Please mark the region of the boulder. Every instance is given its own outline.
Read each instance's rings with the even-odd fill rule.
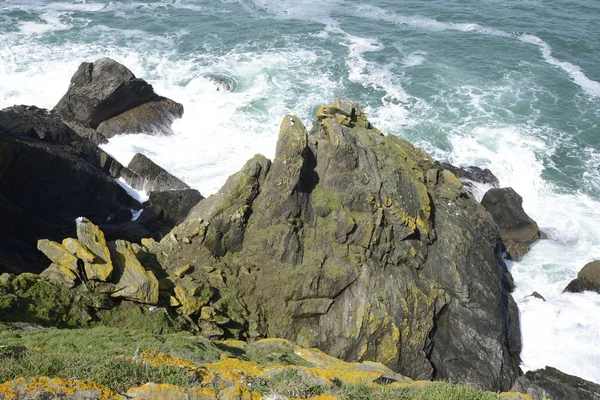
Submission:
[[[585,265],[579,272],[576,279],[572,280],[564,290],[564,292],[572,292],[593,291],[600,293],[600,260],[595,260]]]
[[[133,176],[124,175],[124,179],[136,190],[155,191],[180,190],[189,189],[189,186],[159,166],[143,154],[138,153],[133,157],[128,166],[129,170],[135,173]]]
[[[99,228],[86,218],[80,216],[76,221],[77,236],[80,243],[86,247],[94,256],[93,262],[84,261],[85,272],[87,279],[93,280],[106,281],[111,275],[113,270],[113,266],[109,249],[103,233]]]
[[[241,171],[230,177],[218,193],[198,203],[182,223],[156,244],[146,248],[171,278],[182,265],[190,264],[195,267],[182,278],[189,281],[185,288],[173,278],[178,302],[185,304],[194,288],[214,287],[215,295],[207,305],[232,320],[220,326],[230,337],[283,337],[347,360],[379,362],[404,375],[420,379],[436,378],[460,382],[495,391],[510,389],[519,372],[520,333],[517,307],[510,294],[497,227],[489,213],[469,194],[455,175],[439,167],[425,152],[394,136],[385,136],[372,126],[358,105],[344,100],[319,109],[314,127],[309,133],[297,116],[286,116],[282,121],[274,162],[259,155],[248,161]],[[188,307],[191,316],[201,311],[206,298]],[[210,281],[205,277],[218,272]]]
[[[468,191],[476,196],[476,188],[475,183],[482,184],[489,188],[499,188],[499,179],[488,169],[482,169],[476,166],[457,167],[449,163],[438,163],[439,166],[453,173],[463,184]]]
[[[496,188],[488,190],[481,201],[482,206],[490,213],[498,227],[504,244],[510,258],[517,261],[521,259],[529,250],[529,246],[541,237],[537,223],[526,214],[522,207],[522,197],[511,188]]]
[[[45,255],[55,264],[60,267],[72,272],[77,274],[78,270],[77,258],[72,254],[64,247],[60,244],[46,239],[42,239],[38,241],[37,248]]]
[[[164,223],[170,225],[169,230],[177,224],[183,222],[192,208],[197,205],[200,200],[204,199],[200,192],[194,189],[182,189],[180,190],[158,191],[153,191],[149,193],[149,200],[144,205],[144,213],[151,213],[157,216],[158,219]]]
[[[73,127],[75,131],[97,142],[103,141],[100,137],[96,137],[90,130],[96,130],[98,135],[109,137],[122,133],[136,133],[145,131],[149,128],[163,127],[169,130],[172,121],[182,116],[183,106],[173,101],[157,95],[150,84],[138,78],[125,66],[109,58],[102,58],[92,63],[88,62],[82,63],[71,79],[70,85],[67,92],[52,110]]]
[[[566,374],[552,367],[546,367],[540,370],[530,371],[517,379],[512,389],[513,392],[520,392],[529,395],[534,400],[541,400],[550,399],[557,400],[561,399],[578,400],[600,400],[600,385],[583,379],[578,377]]]
[[[182,117],[183,113],[183,106],[169,99],[163,98],[155,101],[151,101],[136,107],[114,117],[100,123],[96,131],[105,138],[110,138],[118,134],[127,133],[158,132],[167,133],[171,132],[171,125],[174,120]]]
[[[135,301],[148,304],[158,304],[159,286],[158,281],[151,271],[146,271],[137,258],[130,243],[122,240],[118,240],[111,245],[113,262],[117,272],[120,277],[114,291],[111,296],[124,298]]]

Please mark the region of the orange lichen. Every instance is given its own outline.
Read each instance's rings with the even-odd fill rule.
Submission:
[[[95,396],[100,400],[117,399],[122,399],[124,398],[116,394],[111,390],[103,386],[93,382],[68,380],[57,378],[42,377],[36,378],[26,378],[22,377],[14,380],[6,382],[0,385],[0,392],[5,400],[17,399],[23,395],[33,395],[41,393],[57,394],[74,395],[79,392],[88,391],[92,391],[96,392]]]
[[[133,361],[143,363],[155,367],[162,367],[164,366],[177,367],[185,369],[192,373],[199,374],[204,373],[204,369],[186,360],[153,350],[141,349],[137,353]]]

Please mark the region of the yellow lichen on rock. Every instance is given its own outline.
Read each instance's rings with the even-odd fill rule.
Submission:
[[[81,217],[76,220],[77,236],[79,240],[95,257],[93,262],[85,262],[85,271],[87,278],[93,280],[106,281],[112,273],[113,267],[108,246],[103,233],[97,226],[84,217]]]
[[[134,357],[134,361],[149,365],[153,367],[162,367],[166,366],[173,367],[177,367],[185,369],[191,373],[200,374],[205,375],[205,369],[183,359],[153,350],[144,349],[140,349]]]
[[[77,258],[73,255],[64,247],[60,244],[56,242],[50,240],[44,239],[40,239],[37,244],[37,248],[45,255],[55,264],[65,269],[69,270],[73,272],[77,272]]]
[[[159,283],[154,274],[150,271],[146,271],[145,269],[137,259],[130,243],[123,240],[118,240],[113,244],[111,244],[114,262],[116,266],[121,273],[121,277],[115,288],[115,292],[111,295],[114,297],[121,297],[140,302],[150,304],[157,304],[159,295]]]
[[[72,238],[65,238],[62,242],[62,246],[69,252],[85,262],[89,263],[93,262],[95,257],[79,240]]]
[[[212,388],[192,389],[184,388],[170,384],[162,384],[148,383],[142,386],[131,388],[126,393],[129,399],[130,398],[141,400],[161,400],[165,399],[174,400],[211,400],[217,398],[216,393]]]
[[[118,395],[111,390],[103,386],[93,382],[70,380],[65,380],[61,378],[51,378],[47,377],[31,378],[26,378],[22,377],[14,380],[5,382],[0,385],[0,394],[4,400],[14,400],[22,398],[49,398],[47,396],[56,395],[51,398],[58,397],[65,397],[73,399],[87,399],[91,398],[100,400],[119,399],[124,399],[124,397]]]

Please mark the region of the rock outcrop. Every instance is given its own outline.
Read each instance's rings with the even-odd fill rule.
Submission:
[[[543,400],[548,399],[557,400],[561,399],[578,400],[600,400],[600,385],[585,380],[578,377],[566,374],[552,367],[547,367],[540,370],[530,371],[517,379],[512,391],[519,392],[529,395],[534,400]]]
[[[536,222],[527,215],[523,209],[522,204],[522,197],[511,188],[502,188],[498,189],[490,189],[484,196],[481,202],[482,206],[491,214],[498,227],[507,252],[511,259],[518,261],[529,251],[529,246],[542,237],[541,233]]]
[[[65,279],[61,290],[60,268],[51,267],[52,285],[39,280],[28,284],[63,293],[87,293],[83,305],[67,299],[62,314],[71,315],[82,309],[92,314],[89,322],[72,319],[83,325],[100,322],[113,327],[138,319],[145,330],[152,323],[162,330],[178,324],[209,338],[239,338],[284,337],[307,347],[316,347],[344,360],[378,362],[403,375],[421,379],[445,379],[496,391],[509,389],[519,373],[520,334],[517,308],[509,292],[508,273],[501,257],[500,235],[490,215],[466,190],[454,174],[440,167],[424,152],[395,136],[385,136],[373,127],[357,104],[338,100],[329,107],[320,107],[313,130],[309,133],[297,117],[287,115],[282,122],[274,161],[258,155],[248,161],[241,171],[231,176],[218,193],[199,202],[180,225],[158,242],[144,238],[139,245],[124,242],[108,243],[89,221],[79,220],[88,227],[77,232],[88,236],[60,244],[77,259],[79,280]],[[156,301],[163,323],[136,303]],[[6,300],[18,289],[7,277]],[[48,250],[54,265],[63,259]],[[11,314],[13,305],[0,311]],[[31,321],[45,321],[37,314]],[[126,299],[110,297],[118,292]],[[103,268],[89,269],[88,263]]]
[[[455,166],[449,163],[438,163],[441,167],[453,173],[463,184],[467,190],[475,196],[478,194],[476,184],[483,184],[485,188],[499,188],[499,179],[488,169],[482,169],[476,166],[468,166],[463,168]]]
[[[579,272],[576,279],[572,280],[564,290],[566,292],[573,292],[592,291],[600,293],[600,261],[596,260],[586,264]]]
[[[248,337],[279,336],[321,349],[346,360],[374,360],[410,377],[448,379],[494,390],[509,389],[519,372],[520,337],[517,307],[507,289],[506,268],[501,259],[499,234],[489,214],[469,195],[454,174],[437,166],[427,154],[395,136],[385,136],[372,127],[358,105],[338,100],[332,106],[319,108],[317,122],[310,134],[296,116],[286,116],[282,123],[274,162],[256,155],[214,195],[200,202],[183,222],[159,243],[148,245],[148,250],[171,276],[182,266],[189,264],[195,268],[184,277],[191,281],[185,293],[194,287],[214,287],[213,304],[224,316],[231,317],[221,303],[225,289],[234,292],[240,308],[235,319],[221,327],[226,331],[240,323],[238,334]],[[217,269],[226,285],[215,286],[206,273]],[[191,318],[203,323],[197,306],[189,309]]]
[[[45,238],[57,241],[74,234],[74,218],[84,214],[97,223],[102,223],[121,210],[142,207],[112,178],[117,177],[122,166],[92,143],[80,137],[58,119],[44,110],[33,107],[18,106],[0,111],[0,220],[0,263],[6,271],[19,272],[27,271],[38,272],[42,269],[42,260],[35,248],[38,239]]]
[[[135,190],[144,190],[148,192],[155,191],[182,190],[189,189],[189,186],[159,166],[143,154],[137,153],[133,158],[128,165],[128,169],[135,174],[124,174],[124,178]]]
[[[67,92],[53,109],[74,131],[96,143],[100,143],[117,134],[159,131],[168,133],[172,122],[183,115],[183,106],[169,99],[157,95],[150,84],[138,78],[125,66],[109,58],[102,58],[92,63],[83,62],[73,76]]]

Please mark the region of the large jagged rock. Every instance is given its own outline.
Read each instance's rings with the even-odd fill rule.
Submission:
[[[142,207],[113,179],[123,167],[92,143],[76,134],[56,117],[39,108],[19,106],[0,111],[0,221],[0,267],[15,273],[26,271],[39,272],[47,265],[39,252],[35,248],[38,240],[44,238],[60,242],[65,236],[74,236],[73,221],[80,215],[86,215],[94,222],[101,223],[120,210]]]
[[[120,277],[111,296],[124,298],[148,304],[157,304],[159,296],[159,283],[155,276],[151,271],[147,271],[138,260],[134,252],[130,243],[122,240],[118,240],[111,246],[114,263]]]
[[[571,292],[594,291],[600,294],[600,261],[596,260],[586,264],[578,273],[577,278],[571,281],[568,285],[564,290],[566,292]]]
[[[357,104],[338,100],[331,106],[318,109],[318,120],[309,134],[297,116],[284,117],[273,163],[259,155],[248,161],[242,170],[230,177],[220,191],[197,204],[186,219],[159,243],[149,243],[144,247],[171,276],[186,263],[195,267],[184,278],[203,282],[207,269],[221,272],[225,286],[217,289],[213,306],[229,318],[237,306],[238,334],[244,337],[271,336],[289,338],[305,346],[316,347],[345,360],[375,360],[405,375],[422,379],[446,379],[494,390],[508,390],[519,373],[520,336],[517,307],[510,294],[497,228],[491,217],[464,188],[454,174],[441,168],[425,153],[396,136],[385,136],[373,128]],[[221,325],[232,336],[232,323]]]
[[[129,163],[127,167],[137,175],[132,177],[125,176],[126,181],[134,188],[139,190],[152,191],[182,190],[189,189],[189,186],[159,166],[143,154],[137,153]]]
[[[600,385],[594,383],[575,376],[566,374],[552,367],[547,367],[541,370],[529,371],[524,375],[518,378],[513,387],[512,391],[519,392],[529,395],[534,400],[543,400],[548,399],[557,400],[561,399],[576,400],[600,400]]]
[[[157,95],[150,84],[138,78],[125,66],[109,58],[101,58],[92,63],[86,62],[82,63],[71,79],[70,85],[67,92],[52,110],[57,114],[78,133],[98,143],[104,139],[122,133],[136,133],[158,129],[164,132],[170,131],[170,126],[173,120],[182,116],[184,106],[169,99]]]
[[[113,271],[113,266],[110,251],[103,232],[99,228],[86,218],[80,216],[76,221],[77,236],[80,243],[84,245],[94,256],[93,261],[84,261],[86,278],[92,280],[106,281],[111,275]]]
[[[499,179],[488,169],[482,169],[476,166],[457,167],[449,163],[438,163],[441,167],[453,173],[463,184],[468,191],[476,197],[480,189],[475,184],[483,185],[484,188],[499,188]],[[481,193],[480,196],[484,194],[485,193]]]
[[[124,133],[161,132],[170,132],[170,127],[174,120],[182,117],[183,113],[183,106],[169,99],[161,98],[161,99],[143,104],[107,120],[100,123],[97,128],[97,132],[105,138],[110,138],[116,135]]]
[[[167,223],[172,227],[184,221],[192,208],[205,198],[196,189],[184,189],[180,190],[173,190],[154,192],[150,192],[148,201],[144,205],[144,213],[150,212],[157,216],[158,219]]]
[[[491,214],[499,229],[501,234],[502,240],[511,259],[518,261],[529,251],[529,246],[541,237],[537,223],[526,214],[522,207],[522,197],[511,188],[500,188],[498,189],[490,189],[484,196],[481,202],[482,206]]]

